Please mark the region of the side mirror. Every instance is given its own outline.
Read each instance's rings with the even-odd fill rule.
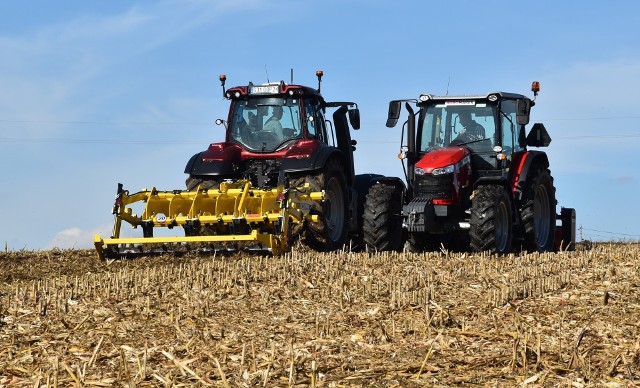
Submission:
[[[354,109],[350,109],[348,112],[349,120],[352,127],[356,130],[360,129],[360,117],[359,110],[360,109],[356,108]]]
[[[536,147],[547,147],[551,143],[551,139],[546,129],[542,123],[535,123],[532,128],[526,139],[527,146]]]
[[[517,123],[519,125],[528,125],[530,117],[531,101],[527,99],[517,99],[516,109]]]
[[[400,116],[401,106],[401,101],[399,100],[392,100],[394,101],[390,101],[389,105],[388,116],[386,124],[386,126],[390,128],[394,127],[397,123]]]
[[[215,122],[216,125],[222,125],[224,122],[224,120],[220,119],[216,119]]]

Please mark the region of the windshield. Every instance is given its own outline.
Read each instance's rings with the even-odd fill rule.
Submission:
[[[483,101],[458,101],[439,102],[425,107],[421,110],[418,125],[417,147],[421,153],[445,147],[465,145],[472,149],[477,148],[477,151],[490,150],[496,144],[494,140],[495,134],[495,117],[496,107]]]
[[[272,152],[288,141],[302,136],[300,117],[299,99],[293,98],[269,97],[265,98],[253,98],[246,100],[235,101],[231,118],[229,140],[239,143],[244,148],[252,151],[263,152]]]

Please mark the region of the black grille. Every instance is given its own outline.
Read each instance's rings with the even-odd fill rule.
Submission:
[[[426,174],[424,175],[415,175],[414,196],[417,197],[425,197],[429,199],[451,199],[453,186],[453,174],[447,174],[436,176]]]

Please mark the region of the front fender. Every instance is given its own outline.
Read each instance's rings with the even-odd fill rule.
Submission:
[[[192,176],[230,176],[237,172],[239,165],[230,161],[222,160],[204,161],[203,154],[207,151],[202,151],[192,156],[186,166],[184,172]]]
[[[319,170],[323,169],[329,158],[335,156],[344,166],[345,160],[344,156],[337,148],[324,145],[316,150],[310,158],[299,159],[295,158],[287,158],[281,159],[281,171],[285,173],[290,173],[310,171]],[[350,185],[353,181],[352,177],[347,176],[347,184]],[[345,171],[347,171],[346,166],[345,167]]]

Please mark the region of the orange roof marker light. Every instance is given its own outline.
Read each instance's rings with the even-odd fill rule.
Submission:
[[[534,96],[538,96],[537,95],[540,90],[540,83],[538,81],[534,81],[533,80],[531,89],[534,94]]]
[[[219,80],[220,80],[223,91],[223,97],[226,97],[225,83],[227,78],[226,79],[226,75],[222,74],[223,75],[219,75]]]
[[[317,88],[318,93],[320,93],[321,85],[321,80],[323,76],[323,70],[317,70],[316,73],[316,75],[318,79],[318,90]]]

